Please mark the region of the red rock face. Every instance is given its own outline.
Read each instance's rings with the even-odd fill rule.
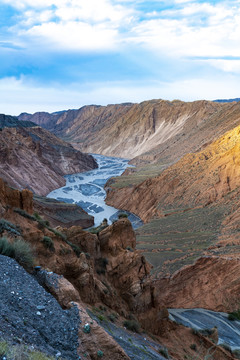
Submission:
[[[234,257],[226,256],[216,257],[201,257],[195,264],[184,267],[170,277],[156,280],[155,285],[155,298],[164,306],[172,308],[206,308],[211,310],[228,312],[237,310],[239,303],[240,280],[238,274],[239,274],[240,260],[238,256]]]
[[[25,190],[21,191],[9,188],[9,187],[0,177],[0,205],[2,210],[2,214],[4,214],[5,210],[10,207],[11,208],[18,208],[24,210],[29,213],[31,214],[33,211],[33,195],[31,191],[27,190]]]
[[[107,204],[120,208],[128,210],[140,216],[145,222],[156,216],[161,216],[161,210],[172,204],[176,207],[183,207],[206,206],[210,204],[223,201],[226,194],[238,189],[240,182],[240,164],[238,155],[240,147],[239,137],[240,129],[239,126],[225,134],[220,138],[209,145],[202,151],[193,154],[189,154],[185,156],[179,161],[162,172],[159,176],[149,179],[134,187],[127,187],[119,189],[112,188],[110,183],[108,187],[107,198]]]
[[[72,146],[57,138],[45,130],[38,127],[30,127],[28,128],[3,128],[0,134],[0,173],[2,178],[12,186],[20,189],[27,188],[39,195],[46,195],[52,190],[59,187],[64,186],[65,182],[63,175],[67,174],[76,173],[89,170],[98,167],[92,156],[84,154],[75,150]]]

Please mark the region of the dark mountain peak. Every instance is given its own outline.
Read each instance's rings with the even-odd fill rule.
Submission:
[[[18,120],[18,118],[13,116],[2,114],[0,114],[0,127],[1,129],[7,127],[14,128],[14,127],[18,128],[23,127],[25,128],[29,127],[33,127],[37,125],[31,121],[24,121]]]
[[[240,98],[235,98],[233,99],[220,99],[214,100],[214,102],[223,103],[235,102],[239,102],[240,100]]]

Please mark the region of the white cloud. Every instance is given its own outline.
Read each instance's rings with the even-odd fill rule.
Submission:
[[[209,57],[232,56],[240,56],[240,7],[229,7],[225,5],[211,5],[206,3],[200,4],[190,4],[179,10],[172,10],[165,11],[162,18],[146,20],[136,25],[133,30],[134,35],[132,39],[149,48],[157,54],[161,55],[164,53],[170,56],[181,57],[191,57],[198,56]]]
[[[229,59],[209,59],[211,60],[206,60],[203,62],[207,63],[216,68],[224,71],[225,72],[231,73],[238,74],[240,75],[240,59],[233,60]]]
[[[173,0],[177,7],[162,11],[157,10],[144,14],[137,10],[138,1],[90,0],[33,0],[3,0],[13,6],[23,9],[21,20],[16,26],[11,29],[14,39],[25,41],[26,45],[35,43],[38,48],[65,50],[91,51],[121,48],[126,45],[130,46],[135,45],[150,49],[154,55],[160,56],[165,55],[173,57],[191,57],[198,56],[209,57],[240,56],[240,6],[239,1],[231,2],[222,2],[212,5],[210,1],[200,2],[188,0]],[[164,1],[156,1],[156,10],[158,2],[166,3]],[[143,4],[147,1],[139,1]]]
[[[22,35],[30,37],[32,39],[34,38],[42,43],[44,40],[44,45],[46,48],[54,50],[59,49],[79,50],[84,51],[101,50],[112,49],[116,47],[117,39],[117,30],[107,27],[103,24],[96,25],[92,25],[82,22],[74,22],[72,21],[67,23],[57,23],[51,22],[32,27],[31,29],[22,33]]]

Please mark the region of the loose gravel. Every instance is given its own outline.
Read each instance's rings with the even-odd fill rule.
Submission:
[[[22,343],[34,346],[34,348],[50,355],[63,358],[69,360],[79,360],[77,352],[78,342],[78,330],[81,322],[77,307],[75,306],[68,310],[63,310],[54,297],[50,294],[29,274],[14,260],[8,257],[0,255],[0,338],[9,341],[13,344]]]

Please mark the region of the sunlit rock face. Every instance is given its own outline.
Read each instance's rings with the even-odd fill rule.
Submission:
[[[113,204],[117,207],[122,207],[139,215],[143,220],[147,221],[154,216],[161,216],[161,210],[172,204],[176,207],[187,206],[191,207],[198,206],[206,206],[213,203],[225,201],[224,197],[229,193],[238,188],[240,184],[240,163],[238,154],[240,150],[240,127],[238,126],[224,135],[220,138],[206,147],[202,151],[184,156],[182,159],[164,171],[159,176],[146,180],[138,186],[119,189],[109,189],[107,196],[107,204]]]
[[[51,134],[46,130],[41,128],[30,122],[22,122],[13,117],[1,115],[0,120],[0,165],[1,177],[5,180],[12,186],[20,189],[27,188],[39,195],[45,195],[51,190],[65,184],[63,175],[77,172],[86,171],[97,167],[95,160],[89,155],[84,154],[76,150],[70,145]]]
[[[56,135],[66,139],[82,151],[94,153],[99,153],[110,156],[121,156],[127,158],[134,158],[140,155],[139,161],[157,161],[160,157],[170,162],[177,159],[190,151],[194,151],[204,143],[227,130],[229,123],[228,115],[234,123],[234,111],[231,104],[220,104],[207,101],[197,101],[190,103],[179,101],[150,100],[137,104],[128,103],[104,106],[85,106],[77,110],[70,110],[55,114],[42,113],[28,114],[21,114],[19,119],[32,121],[55,133]],[[221,120],[223,110],[225,121]]]

